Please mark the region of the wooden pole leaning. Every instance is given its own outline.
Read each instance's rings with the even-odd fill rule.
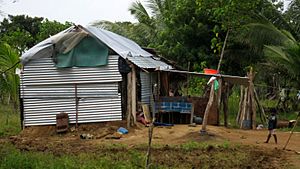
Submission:
[[[300,112],[298,112],[297,120],[296,121],[293,128],[292,129],[288,139],[284,147],[283,146],[283,150],[285,150],[290,140],[295,128],[296,127],[300,116]]]

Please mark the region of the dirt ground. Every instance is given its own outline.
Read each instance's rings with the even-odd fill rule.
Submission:
[[[36,151],[51,152],[58,155],[66,153],[74,154],[84,152],[91,152],[100,151],[108,145],[116,146],[125,144],[128,147],[136,147],[140,145],[147,145],[148,141],[148,128],[141,125],[130,129],[128,134],[124,135],[119,139],[112,139],[118,135],[114,134],[120,126],[125,127],[127,123],[123,122],[109,122],[107,123],[101,123],[80,125],[78,129],[74,131],[70,131],[65,134],[56,134],[55,130],[55,126],[51,126],[29,127],[24,130],[17,136],[10,137],[10,141],[20,149],[31,151]],[[229,142],[229,144],[248,145],[250,149],[255,152],[258,157],[261,152],[265,152],[270,154],[270,156],[274,156],[275,161],[286,160],[295,168],[300,167],[300,133],[295,131],[287,147],[287,150],[282,150],[289,136],[290,132],[277,132],[278,144],[274,144],[274,140],[272,137],[269,144],[264,143],[267,135],[267,130],[250,130],[230,129],[222,127],[212,126],[207,126],[208,135],[202,137],[199,133],[201,125],[194,127],[190,127],[187,125],[177,125],[170,127],[155,127],[153,135],[153,145],[161,145],[165,147],[187,143],[192,141],[199,142],[220,143]],[[91,139],[81,139],[80,135],[88,133]],[[154,152],[154,154],[160,154],[161,149]],[[276,165],[269,168],[281,168],[280,165],[276,167]],[[269,160],[265,158],[265,162]]]

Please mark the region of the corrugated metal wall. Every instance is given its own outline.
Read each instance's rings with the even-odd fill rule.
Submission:
[[[150,106],[151,100],[151,96],[153,93],[152,88],[155,83],[157,83],[157,74],[152,72],[153,73],[140,72],[141,86],[141,102]]]
[[[84,123],[91,122],[112,121],[121,120],[121,98],[118,92],[118,82],[122,80],[118,70],[118,56],[109,56],[109,60],[108,65],[99,67],[83,68],[73,68],[59,69],[55,67],[50,57],[36,60],[33,60],[24,66],[24,71],[21,77],[21,96],[24,102],[24,126],[56,124],[56,113],[65,112],[69,114],[70,122],[75,123],[76,106],[75,91],[75,83],[77,84],[78,110],[78,123]]]
[[[152,91],[151,78],[151,74],[149,73],[144,72],[140,72],[141,88],[141,101],[142,103],[150,105],[150,99]]]

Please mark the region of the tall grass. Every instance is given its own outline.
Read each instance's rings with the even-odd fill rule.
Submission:
[[[0,104],[0,137],[2,137],[14,135],[18,134],[21,130],[20,118],[20,114],[18,112],[16,113],[13,107],[14,106]]]

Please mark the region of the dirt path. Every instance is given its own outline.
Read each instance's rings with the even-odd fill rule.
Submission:
[[[129,147],[141,145],[146,145],[148,140],[148,128],[142,126],[129,130],[129,134],[123,135],[121,139],[106,139],[106,137],[115,132],[120,126],[124,127],[125,123],[100,123],[100,124],[81,125],[79,129],[80,130],[62,135],[56,135],[54,126],[42,127],[31,127],[24,130],[20,135],[10,138],[11,142],[21,149],[26,150],[33,150],[46,152],[48,151],[58,153],[71,153],[95,151],[95,147],[99,148],[99,147],[113,144],[115,146],[125,144]],[[208,126],[208,136],[201,136],[199,133],[201,126],[193,127],[189,127],[186,125],[176,125],[172,127],[154,127],[153,144],[157,144],[165,146],[172,145],[177,145],[193,141],[200,142],[204,142],[224,144],[224,142],[228,142],[230,144],[237,144],[255,146],[255,149],[261,149],[272,153],[277,151],[281,154],[285,156],[283,159],[288,159],[290,163],[297,167],[300,166],[300,155],[295,152],[300,152],[300,133],[294,133],[287,148],[289,151],[281,151],[289,135],[289,132],[277,132],[279,144],[275,144],[272,137],[269,144],[263,143],[265,141],[267,134],[267,130],[251,130],[229,129],[222,127]],[[79,139],[81,134],[90,134],[94,136],[94,139],[88,140]]]

